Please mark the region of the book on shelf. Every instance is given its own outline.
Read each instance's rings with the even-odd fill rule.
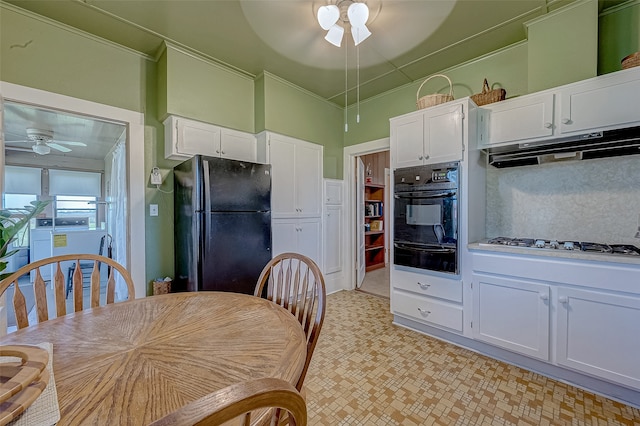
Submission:
[[[379,201],[367,201],[366,210],[366,215],[369,216],[381,216],[383,213],[383,203]]]
[[[383,220],[372,220],[370,223],[370,230],[373,231],[382,231],[383,229]]]

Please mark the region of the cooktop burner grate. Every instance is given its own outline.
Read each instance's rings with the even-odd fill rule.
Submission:
[[[538,249],[567,250],[573,250],[594,253],[599,253],[621,255],[640,256],[640,248],[633,245],[619,244],[610,245],[601,243],[569,241],[547,240],[539,239],[523,238],[496,237],[488,241],[487,244],[494,245],[500,245]]]

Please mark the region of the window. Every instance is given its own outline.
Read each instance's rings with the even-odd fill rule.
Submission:
[[[97,217],[97,211],[96,207],[97,198],[89,196],[70,196],[60,195],[55,197],[55,217],[58,218],[85,217],[89,219],[89,228],[96,229]]]
[[[8,210],[17,209],[22,209],[33,201],[37,201],[37,196],[34,194],[11,194],[5,193],[3,196],[3,208]],[[16,236],[16,238],[12,244],[14,248],[21,247],[25,247],[29,246],[29,234],[28,232],[29,228],[33,228],[35,219],[32,219],[30,227],[25,227],[20,230]]]

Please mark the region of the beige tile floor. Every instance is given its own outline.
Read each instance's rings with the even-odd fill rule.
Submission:
[[[389,300],[357,291],[343,291],[328,295],[325,320],[305,383],[310,425],[583,425],[640,425],[640,410],[440,341],[393,325],[389,307]]]
[[[372,294],[388,298],[390,297],[389,268],[387,265],[386,267],[374,270],[366,273],[362,285],[359,290]]]

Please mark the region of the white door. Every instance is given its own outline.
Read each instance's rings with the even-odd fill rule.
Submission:
[[[356,275],[356,287],[360,288],[363,282],[365,275],[365,251],[364,216],[364,171],[365,169],[363,161],[358,156],[356,167],[356,174],[357,178],[356,183],[356,191],[357,195],[356,200],[356,212],[357,246],[358,247],[356,261],[357,272]]]

